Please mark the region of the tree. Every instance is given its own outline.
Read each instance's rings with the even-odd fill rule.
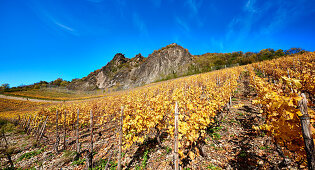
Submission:
[[[51,84],[56,86],[60,86],[60,85],[63,80],[64,79],[59,78],[51,82]]]
[[[276,57],[281,57],[285,55],[285,54],[282,49],[279,49],[276,51],[275,52]]]
[[[0,86],[4,89],[9,89],[10,87],[11,86],[7,83],[3,84]]]
[[[69,83],[69,82],[65,80],[61,82],[60,85],[60,86],[64,86],[64,87],[68,85]]]
[[[305,49],[300,48],[292,48],[288,50],[285,50],[285,54],[288,55],[296,54],[299,53],[301,54],[307,51],[303,50]]]
[[[11,89],[10,88],[9,84],[5,83],[6,84],[2,84],[0,87],[0,92],[3,92],[9,90],[7,89]]]

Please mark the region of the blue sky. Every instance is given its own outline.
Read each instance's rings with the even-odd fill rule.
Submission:
[[[119,52],[130,58],[139,53],[146,57],[155,50],[174,42],[186,48],[193,54],[202,54],[208,52],[259,51],[266,48],[283,49],[294,47],[300,47],[310,51],[315,51],[315,0],[243,0],[239,1],[233,0],[226,1],[220,0],[91,0],[0,0],[0,84],[8,83],[12,86],[17,86],[23,84],[30,84],[41,80],[50,81],[60,77],[67,80],[75,78],[80,78],[105,65]]]

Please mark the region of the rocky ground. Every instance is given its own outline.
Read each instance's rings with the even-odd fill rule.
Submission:
[[[274,144],[273,140],[262,132],[257,132],[251,128],[254,125],[259,125],[263,123],[263,118],[257,107],[251,104],[251,99],[255,99],[255,94],[248,85],[246,80],[241,83],[232,99],[232,107],[218,114],[216,123],[212,127],[208,127],[206,140],[200,144],[200,155],[193,160],[183,160],[182,165],[185,169],[301,169],[306,168],[291,160],[283,155],[283,148]],[[89,130],[82,131],[80,140],[82,150],[79,156],[76,154],[74,132],[67,132],[67,151],[62,151],[63,143],[62,138],[59,148],[60,152],[56,153],[53,149],[55,138],[53,133],[48,133],[40,143],[36,143],[34,137],[23,132],[20,127],[16,127],[11,124],[6,133],[6,137],[13,162],[15,167],[26,169],[85,169],[85,151],[88,147],[89,135]],[[157,139],[151,139],[139,146],[135,146],[123,154],[123,169],[173,169],[172,159],[173,140],[168,136],[162,134],[161,141],[162,145],[158,145]],[[113,122],[104,129],[99,127],[94,134],[94,166],[97,169],[104,169],[106,165],[106,160],[111,159],[108,167],[115,170],[117,163],[117,150],[116,127],[117,122]],[[8,167],[8,161],[6,157],[1,157],[1,164],[0,168]],[[3,141],[1,146],[4,147]]]

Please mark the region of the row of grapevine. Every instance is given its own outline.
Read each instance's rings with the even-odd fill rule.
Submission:
[[[301,93],[307,93],[310,100],[309,105],[311,107],[314,94],[315,81],[314,77],[315,63],[315,54],[312,53],[287,57],[255,64],[249,67],[250,81],[252,86],[259,96],[254,100],[252,102],[260,107],[262,114],[266,119],[264,124],[258,127],[254,127],[257,131],[258,129],[266,131],[268,135],[273,137],[276,143],[285,148],[286,146],[285,155],[289,156],[297,161],[305,161],[306,155],[304,148],[303,136],[301,131],[300,116],[302,116],[300,109],[300,101],[302,100]],[[313,110],[309,107],[309,115],[313,118],[315,114]],[[315,133],[313,129],[313,136]],[[311,122],[314,122],[312,118]]]

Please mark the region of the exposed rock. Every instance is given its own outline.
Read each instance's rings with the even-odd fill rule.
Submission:
[[[102,89],[111,88],[121,89],[125,89],[151,83],[164,77],[171,74],[175,74],[178,76],[185,74],[188,70],[189,65],[191,64],[193,59],[192,55],[188,51],[188,50],[174,43],[162,48],[162,49],[155,51],[146,58],[144,58],[141,54],[137,54],[134,58],[128,59],[122,53],[117,53],[111,61],[105,66],[100,69],[95,71],[91,73],[86,77],[72,81],[68,86],[69,89],[84,90],[93,90],[98,88]]]

